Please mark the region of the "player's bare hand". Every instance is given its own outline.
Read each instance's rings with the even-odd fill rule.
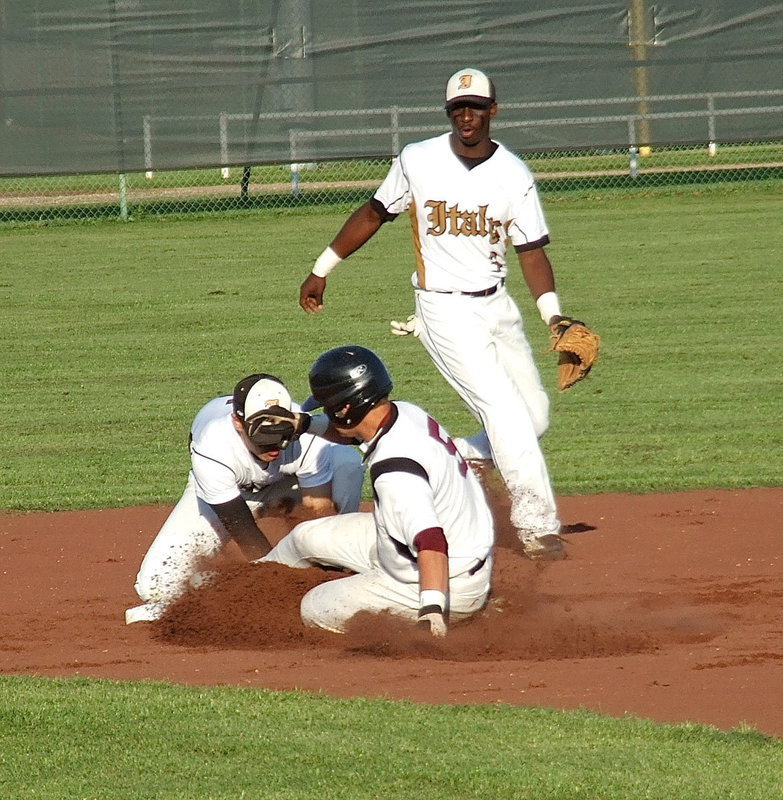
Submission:
[[[326,285],[326,279],[310,273],[301,285],[300,290],[299,304],[304,311],[311,314],[320,312],[324,308],[323,297]]]

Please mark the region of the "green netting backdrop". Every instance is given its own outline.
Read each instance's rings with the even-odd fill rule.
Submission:
[[[548,3],[514,0],[405,1],[339,0],[0,0],[0,219],[33,217],[44,206],[82,216],[108,201],[123,210],[173,199],[199,206],[244,202],[259,194],[296,199],[337,187],[356,191],[374,184],[404,143],[444,131],[443,94],[447,77],[462,66],[479,66],[495,79],[501,109],[493,128],[495,136],[533,161],[535,169],[555,182],[572,176],[638,180],[651,170],[670,177],[679,170],[751,169],[753,176],[778,177],[783,160],[783,4],[745,0],[696,0]]]
[[[783,4],[744,0],[592,2],[548,3],[504,0],[438,3],[365,0],[66,0],[3,0],[0,60],[0,175],[186,168],[222,164],[262,163],[389,155],[400,144],[442,127],[443,88],[448,74],[465,65],[476,65],[493,75],[504,111],[498,122],[505,142],[514,148],[609,146],[628,142],[628,115],[666,115],[636,120],[639,144],[692,142],[706,139],[709,96],[714,95],[716,136],[723,140],[775,138],[781,136]],[[403,117],[396,140],[391,134],[393,112]]]

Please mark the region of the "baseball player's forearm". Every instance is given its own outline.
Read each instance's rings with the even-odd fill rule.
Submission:
[[[323,298],[326,286],[326,278],[339,263],[358,249],[375,234],[383,223],[383,219],[373,206],[371,201],[356,210],[347,220],[330,245],[321,254],[316,261],[310,273],[305,279],[300,288],[299,304],[304,311],[311,314],[320,312],[324,306]]]
[[[447,632],[447,620],[446,611],[448,603],[448,557],[444,551],[427,549],[419,551],[417,559],[419,568],[419,588],[420,586],[418,624],[435,637],[444,637]]]
[[[264,556],[271,550],[271,545],[264,534],[258,527],[254,518],[246,503],[240,496],[233,500],[220,504],[212,504],[212,508],[229,534],[236,543],[245,557],[251,561]]]
[[[344,445],[357,445],[362,444],[360,440],[354,437],[346,436],[338,432],[337,428],[328,418],[327,414],[310,414],[306,412],[296,412],[294,415],[297,435],[307,432],[331,442]]]
[[[448,569],[448,557],[445,553],[434,550],[421,550],[418,555],[419,577],[420,591],[434,590],[447,595],[449,578]]]
[[[556,293],[554,273],[551,264],[543,247],[517,253],[522,271],[531,294],[536,302],[538,309],[543,321],[548,324],[552,318],[560,314],[559,300]]]
[[[381,227],[383,220],[369,201],[353,212],[331,243],[331,249],[342,259],[346,258],[357,250],[369,240]]]
[[[331,481],[320,486],[301,489],[302,505],[303,509],[314,516],[327,516],[337,513],[337,509],[332,499],[332,486]]]
[[[519,262],[526,282],[534,299],[545,293],[555,291],[555,282],[553,270],[551,264],[544,248],[539,248],[532,250],[522,251],[518,253]]]

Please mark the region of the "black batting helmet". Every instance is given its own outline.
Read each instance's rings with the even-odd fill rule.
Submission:
[[[309,374],[309,381],[312,394],[316,406],[321,405],[330,420],[341,427],[352,427],[360,423],[372,408],[392,391],[393,385],[392,380],[383,362],[373,351],[359,345],[347,345],[330,350],[322,354],[313,365]]]

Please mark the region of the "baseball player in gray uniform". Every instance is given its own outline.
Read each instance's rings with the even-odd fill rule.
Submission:
[[[405,146],[374,196],[351,215],[300,287],[300,306],[309,313],[321,311],[328,273],[372,237],[385,222],[408,210],[412,228],[417,270],[412,275],[416,313],[407,323],[392,323],[395,333],[416,333],[444,378],[452,385],[484,428],[477,435],[457,442],[464,457],[471,459],[491,459],[501,473],[511,498],[511,520],[530,559],[555,559],[565,557],[556,505],[539,439],[548,427],[549,403],[524,332],[520,312],[505,288],[507,243],[512,244],[543,321],[550,326],[562,317],[552,268],[544,248],[550,238],[533,177],[526,164],[490,136],[490,122],[497,112],[494,84],[484,73],[467,67],[452,75],[446,86],[446,109],[452,132]]]
[[[240,380],[232,395],[217,397],[205,405],[195,417],[190,435],[191,468],[183,495],[165,522],[145,556],[134,585],[143,605],[126,610],[126,623],[159,619],[168,605],[190,585],[196,585],[204,574],[197,571],[205,558],[215,555],[232,539],[249,561],[269,553],[271,546],[255,518],[282,506],[288,508],[299,503],[312,515],[355,512],[359,508],[364,472],[361,457],[353,447],[335,444],[311,434],[291,435],[290,428],[264,420],[262,413],[270,409],[289,414],[299,410],[283,383],[271,374],[257,373]]]
[[[315,405],[324,405],[325,415],[298,415],[300,424],[327,435],[334,431],[347,441],[358,441],[368,466],[375,500],[374,510],[299,523],[263,560],[300,568],[318,565],[347,568],[357,574],[324,583],[310,590],[300,603],[304,624],[343,633],[349,620],[360,611],[387,612],[420,623],[436,636],[446,635],[448,619],[467,619],[483,607],[489,594],[494,535],[493,520],[481,485],[442,426],[417,405],[388,399],[393,384],[385,365],[374,352],[354,344],[325,352],[314,364],[309,374]]]

